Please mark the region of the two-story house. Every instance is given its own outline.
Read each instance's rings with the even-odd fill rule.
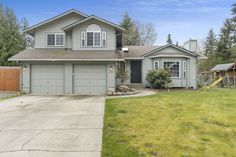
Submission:
[[[114,91],[117,85],[116,73],[118,65],[129,72],[130,77],[125,84],[136,84],[147,85],[145,78],[148,71],[154,69],[169,67],[173,83],[173,87],[197,88],[197,81],[196,77],[197,73],[197,61],[203,57],[197,50],[197,42],[194,40],[190,40],[182,47],[171,44],[160,46],[126,46],[122,51],[122,36],[125,30],[118,25],[93,15],[89,16],[85,14],[73,9],[35,25],[25,30],[26,33],[34,37],[35,44],[33,49],[28,49],[17,54],[9,59],[11,61],[16,61],[20,63],[22,68],[21,77],[21,91],[33,94],[44,94],[57,95],[68,94],[91,95],[103,95],[108,91]]]

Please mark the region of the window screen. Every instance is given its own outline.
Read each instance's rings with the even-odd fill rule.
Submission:
[[[59,46],[63,46],[64,44],[64,35],[62,34],[57,34],[56,37],[56,45]]]
[[[87,32],[87,46],[93,46],[93,32]]]
[[[100,32],[94,32],[94,46],[100,46]]]
[[[47,45],[50,46],[54,46],[55,44],[55,34],[47,34]]]

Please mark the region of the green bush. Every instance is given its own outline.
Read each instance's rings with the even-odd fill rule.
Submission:
[[[164,88],[168,87],[168,86],[171,82],[170,74],[169,71],[168,71],[164,69],[161,69],[157,70],[152,70],[147,73],[146,79],[150,84],[152,88]]]

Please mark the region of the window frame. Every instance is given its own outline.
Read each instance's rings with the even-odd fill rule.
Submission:
[[[64,47],[65,45],[65,33],[61,32],[50,32],[46,33],[46,46],[49,47]],[[54,35],[55,42],[54,45],[48,45],[48,35],[49,35],[52,34]],[[57,45],[57,35],[63,35],[63,45]]]
[[[86,35],[85,39],[86,38],[86,47],[92,48],[95,47],[95,48],[98,47],[102,47],[102,31],[101,27],[97,24],[92,24],[88,25],[85,32],[87,32],[85,33]],[[93,34],[93,45],[92,46],[88,46],[88,41],[87,43],[88,38],[87,37],[88,37],[87,33],[94,33]],[[95,41],[95,33],[99,33],[100,37],[100,39],[99,37],[100,41],[99,45],[94,45]],[[100,30],[98,31],[94,31],[88,30],[89,26],[91,26],[92,25],[97,25],[98,26]]]
[[[158,61],[154,61],[153,64],[153,69],[156,70],[160,69],[160,62]],[[155,64],[156,66],[156,62],[158,66],[158,69],[156,69],[156,68]]]
[[[180,66],[181,61],[179,60],[163,60],[163,68],[166,68],[164,66],[165,62],[178,62],[179,64],[179,69],[178,74],[179,72],[179,77],[174,77],[170,76],[172,77],[170,78],[177,79],[181,78],[181,64]]]

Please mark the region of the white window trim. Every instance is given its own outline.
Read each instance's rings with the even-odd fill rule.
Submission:
[[[65,34],[64,33],[56,32],[57,33],[53,32],[47,32],[46,35],[46,46],[49,47],[64,47],[65,45]],[[55,36],[55,45],[48,45],[48,34],[54,34]],[[56,45],[56,35],[63,35],[63,45]]]
[[[85,47],[86,45],[86,32],[84,31],[82,31],[81,34],[81,47]],[[84,46],[82,43],[84,39]],[[82,38],[83,35],[82,34],[84,34],[84,38]]]
[[[107,34],[106,31],[102,31],[102,45],[103,47],[106,47],[107,44]],[[103,45],[103,42],[105,40],[105,45]],[[105,35],[103,36],[103,34]],[[103,38],[104,37],[104,38]]]
[[[181,67],[180,62],[181,64],[180,60],[163,60],[163,69],[164,67],[164,63],[167,62],[179,62],[179,77],[171,77],[169,78],[177,79],[181,78]]]
[[[154,61],[153,69],[156,70],[160,69],[160,65],[159,61]],[[156,66],[156,62],[158,66],[158,69],[156,69],[155,64]]]

